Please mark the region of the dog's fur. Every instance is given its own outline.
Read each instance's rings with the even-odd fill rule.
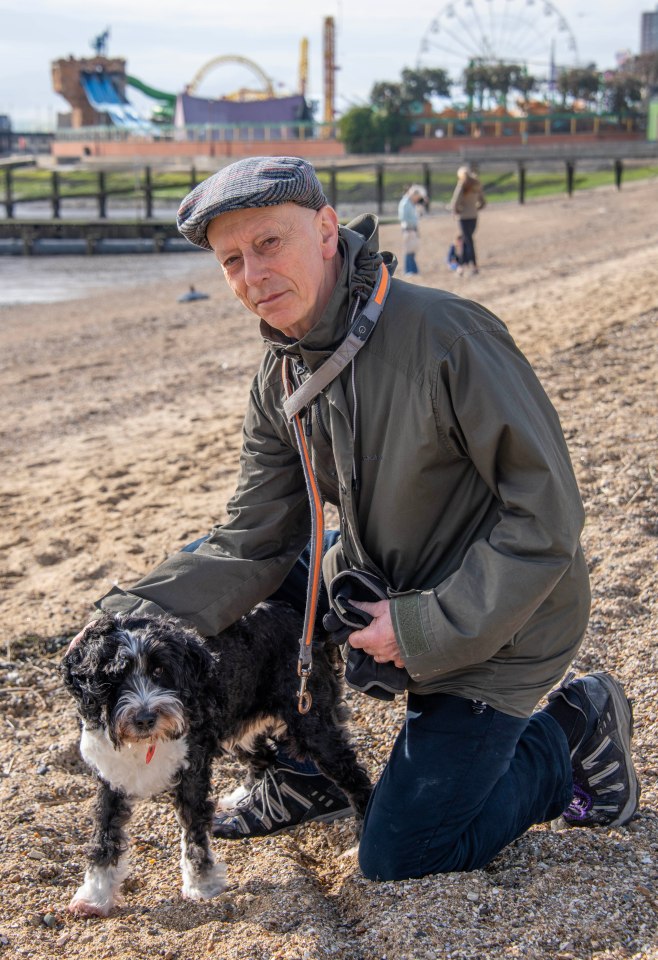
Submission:
[[[225,888],[225,864],[216,863],[208,843],[215,808],[210,798],[212,760],[227,749],[250,762],[252,779],[270,762],[273,748],[270,737],[285,734],[289,751],[299,758],[308,758],[347,795],[357,816],[363,816],[371,789],[369,778],[358,762],[343,725],[346,717],[340,680],[325,646],[318,643],[308,687],[314,700],[308,715],[297,711],[297,658],[303,618],[287,604],[264,603],[218,636],[204,640],[193,630],[170,617],[103,616],[86,629],[81,640],[66,653],[62,666],[65,685],[76,700],[82,731],[80,748],[83,758],[96,774],[98,785],[94,832],[85,879],[69,905],[74,914],[106,916],[120,900],[119,889],[128,872],[128,837],[125,829],[134,801],[171,790],[181,830],[183,896],[195,900],[212,898]]]

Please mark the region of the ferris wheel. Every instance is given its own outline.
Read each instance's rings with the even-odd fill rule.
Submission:
[[[418,60],[419,68],[444,68],[454,82],[458,83],[465,68],[472,62],[494,63],[501,62],[521,65],[540,82],[551,82],[561,68],[577,66],[578,58],[576,39],[564,15],[550,0],[453,0],[442,7],[432,20],[421,39]]]

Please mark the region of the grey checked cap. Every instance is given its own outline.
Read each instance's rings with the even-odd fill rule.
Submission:
[[[248,157],[235,162],[219,171],[195,187],[183,200],[178,211],[177,223],[180,233],[197,246],[210,249],[206,233],[211,220],[223,213],[241,209],[273,206],[289,202],[317,210],[329,203],[311,164],[298,157],[276,157]]]

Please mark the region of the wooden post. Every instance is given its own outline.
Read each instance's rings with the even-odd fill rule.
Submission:
[[[190,170],[190,190],[192,190],[197,186],[197,182],[196,170],[193,164]]]
[[[525,200],[525,166],[523,162],[519,162],[518,167],[518,190],[519,204],[523,205]]]
[[[329,171],[329,204],[335,209],[337,206],[337,180],[336,169],[333,165]]]
[[[431,168],[426,162],[423,166],[423,176],[424,186],[427,193],[428,201],[428,207],[431,203],[432,195],[432,185]]]
[[[105,172],[103,171],[99,171],[98,176],[98,213],[99,219],[105,219],[107,215],[106,212],[106,197],[107,199]]]
[[[51,189],[52,215],[54,219],[59,219],[60,215],[60,204],[59,175],[58,171],[53,171],[51,179]]]
[[[8,219],[13,219],[13,207],[12,184],[12,168],[8,165],[5,169],[5,195],[6,217]]]
[[[384,168],[382,164],[376,164],[376,195],[377,211],[380,216],[383,212],[384,200]]]
[[[146,219],[151,219],[153,214],[153,200],[152,189],[151,168],[147,166],[144,170],[144,187],[145,213]]]
[[[614,163],[615,177],[615,181],[616,187],[619,191],[621,189],[623,170],[623,161],[617,158]]]
[[[573,193],[574,181],[574,172],[575,166],[573,161],[566,161],[566,174],[567,192],[570,197]]]

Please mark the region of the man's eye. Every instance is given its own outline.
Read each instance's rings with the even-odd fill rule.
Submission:
[[[237,263],[239,258],[236,256],[232,256],[223,261],[222,265],[224,269],[229,269]]]

